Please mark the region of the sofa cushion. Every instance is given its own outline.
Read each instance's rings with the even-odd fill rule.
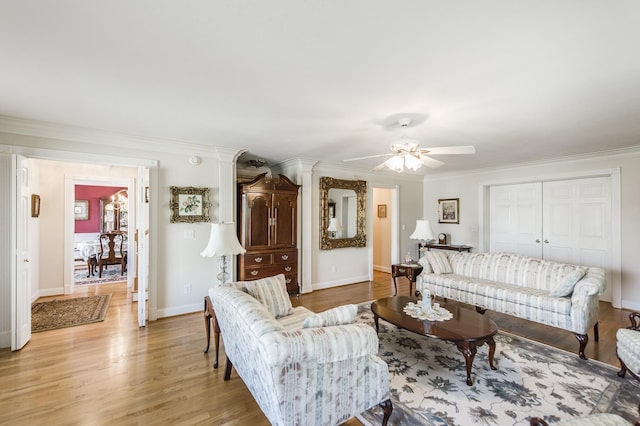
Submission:
[[[448,274],[452,273],[452,268],[446,253],[439,251],[430,252],[427,253],[427,257],[432,268],[435,274]]]
[[[423,273],[431,273],[434,271],[433,270],[426,255],[423,255],[423,256],[419,258],[418,262],[423,268],[422,274]]]
[[[286,282],[283,273],[275,276],[252,281],[246,281],[244,284],[249,294],[262,303],[275,318],[279,318],[293,313],[292,305],[286,289]]]
[[[309,328],[331,326],[350,324],[355,323],[357,312],[357,306],[352,304],[336,307],[317,314],[312,315],[306,318],[302,324],[302,328]]]
[[[552,290],[549,295],[553,297],[561,297],[570,295],[573,291],[576,284],[585,274],[586,270],[582,268],[578,268],[573,271],[565,276]]]
[[[476,279],[453,274],[443,275],[444,276],[432,275],[424,277],[425,281],[429,283],[430,288],[438,295],[481,306],[488,305],[482,301],[493,299],[500,300],[507,304],[527,306],[534,310],[541,310],[565,315],[569,315],[571,310],[571,298],[551,297],[547,291],[505,283],[501,283],[488,280]],[[436,288],[430,287],[435,285]]]

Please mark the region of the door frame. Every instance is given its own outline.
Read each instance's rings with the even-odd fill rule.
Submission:
[[[489,250],[490,213],[489,198],[489,187],[497,185],[503,185],[560,180],[568,180],[601,177],[609,177],[611,186],[611,226],[610,230],[611,240],[611,260],[610,269],[612,281],[611,285],[612,293],[612,299],[611,303],[614,308],[622,308],[621,257],[621,177],[620,168],[612,168],[608,169],[599,169],[553,174],[537,175],[518,178],[506,178],[483,182],[479,183],[479,222],[480,226],[478,251],[485,252]]]
[[[137,227],[135,195],[137,193],[135,179],[131,178],[92,177],[90,176],[76,176],[66,175],[64,185],[65,189],[64,234],[64,295],[73,294],[75,290],[74,273],[74,233],[75,235],[74,216],[75,186],[80,185],[105,186],[116,186],[127,187],[130,200],[129,205],[129,211],[130,217],[136,225],[133,229],[129,225],[127,232],[127,252],[134,253],[134,246],[135,242],[133,236]],[[128,260],[129,264],[127,266],[130,271],[135,271],[135,264],[136,260],[135,256],[130,256]],[[133,285],[133,274],[129,273],[127,276],[127,288],[131,289]]]
[[[84,164],[115,165],[139,168],[139,173],[149,173],[148,192],[154,194],[158,178],[158,160],[134,158],[102,154],[95,154],[77,151],[62,151],[55,149],[48,149],[11,145],[5,147],[10,153],[24,156],[27,159],[32,159],[79,163]],[[149,239],[146,247],[147,251],[145,255],[148,259],[148,282],[147,293],[149,306],[148,313],[148,320],[156,320],[156,286],[154,278],[157,274],[157,263],[155,258],[157,251],[157,240]],[[146,211],[148,217],[142,222],[146,228],[142,231],[152,235],[156,234],[156,222],[152,213],[157,207],[158,202],[154,196],[150,195],[149,207]],[[12,295],[18,290],[16,280],[12,279],[10,284]],[[13,210],[19,201],[14,196],[11,201]],[[12,315],[12,336],[16,331],[14,327],[15,319]],[[11,227],[15,227],[16,218],[12,217]],[[14,264],[12,268],[12,274],[16,273]],[[32,268],[36,268],[40,266],[33,263]],[[15,250],[15,241],[12,241],[13,250]],[[136,195],[143,191],[135,190]],[[136,184],[139,188],[142,183],[138,182]],[[30,305],[25,308],[30,309]],[[136,223],[136,227],[140,224]]]

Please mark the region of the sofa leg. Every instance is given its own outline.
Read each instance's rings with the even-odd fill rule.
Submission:
[[[484,315],[486,311],[486,309],[484,308],[482,308],[478,306],[476,306],[476,311],[479,313]]]
[[[226,381],[230,380],[231,372],[233,366],[231,362],[227,356],[226,358],[226,364],[225,368],[224,381]]]
[[[597,343],[599,340],[599,329],[598,324],[597,322],[594,326],[594,339]]]
[[[389,419],[391,415],[393,410],[393,406],[389,398],[379,404],[382,408],[384,413],[382,424],[382,426],[386,426]]]
[[[626,374],[627,368],[623,361],[618,357],[621,365],[621,369],[617,374],[619,377],[624,378]]]
[[[584,360],[586,360],[587,359],[585,353],[584,353],[586,346],[588,342],[588,335],[586,334],[576,334],[576,337],[580,344],[579,349],[579,357]]]

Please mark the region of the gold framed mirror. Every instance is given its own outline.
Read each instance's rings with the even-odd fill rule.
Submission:
[[[366,225],[366,181],[358,180],[344,180],[327,177],[320,177],[320,202],[321,206],[320,237],[320,249],[325,250],[348,247],[366,247],[365,229]]]

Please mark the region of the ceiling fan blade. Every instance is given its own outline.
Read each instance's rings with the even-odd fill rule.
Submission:
[[[368,156],[359,157],[347,159],[344,159],[343,162],[349,162],[354,161],[367,159],[374,158],[390,156],[395,155],[394,153],[389,153],[385,154],[380,154]]]
[[[444,163],[438,160],[429,157],[422,154],[419,155],[419,156],[424,165],[430,168],[437,168],[443,165]]]
[[[475,146],[452,146],[450,147],[440,147],[426,148],[419,150],[422,152],[434,155],[462,154],[475,154]]]
[[[385,161],[381,163],[372,169],[372,171],[376,171],[384,169],[386,166],[386,159]]]

